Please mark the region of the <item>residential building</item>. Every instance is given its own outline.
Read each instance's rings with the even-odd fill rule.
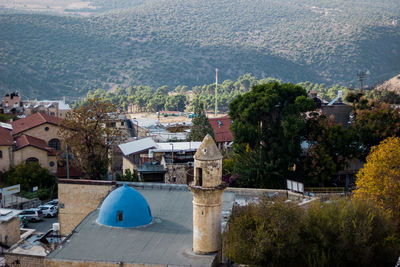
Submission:
[[[177,183],[186,184],[188,177],[186,176],[187,168],[193,166],[193,156],[199,147],[201,142],[183,142],[157,143],[150,137],[141,139],[118,145],[123,155],[123,172],[127,169],[137,171],[142,181],[149,182],[154,182]]]
[[[221,152],[225,152],[229,150],[231,147],[233,140],[233,135],[230,129],[231,123],[229,116],[223,116],[225,117],[213,118],[209,118],[209,121],[214,131],[214,135],[217,146]]]
[[[62,146],[62,142],[59,135],[60,124],[60,119],[46,114],[36,113],[35,114],[13,122],[10,124],[0,123],[0,171],[6,171],[11,167],[19,164],[23,162],[38,162],[43,167],[47,169],[53,174],[57,174],[57,153],[61,152]]]
[[[23,104],[20,97],[18,92],[13,92],[11,93],[7,93],[4,97],[2,102],[0,106],[0,108],[2,111],[2,113],[21,113],[23,110]]]

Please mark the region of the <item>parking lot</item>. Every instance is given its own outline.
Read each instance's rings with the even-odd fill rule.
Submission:
[[[38,232],[44,233],[51,229],[53,224],[58,222],[58,216],[54,216],[56,217],[47,218],[43,218],[43,220],[38,222],[29,222],[27,226],[24,228],[34,229]]]

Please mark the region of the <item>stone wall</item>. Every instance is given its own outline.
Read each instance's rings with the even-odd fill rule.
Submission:
[[[45,256],[42,256],[25,255],[9,253],[5,253],[5,258],[6,266],[30,267],[42,267],[46,266],[44,263]]]
[[[172,184],[186,184],[187,182],[187,168],[188,168],[187,164],[166,164],[165,166],[167,170],[166,174],[165,175],[165,183]],[[174,179],[175,176],[175,181]]]
[[[12,147],[13,146],[0,146],[0,149],[2,153],[2,157],[0,160],[0,171],[5,171],[9,169],[11,163]]]
[[[59,179],[58,188],[59,210],[60,233],[64,235],[71,233],[74,228],[91,212],[97,208],[112,189],[115,183],[111,181],[89,180]]]
[[[5,222],[1,222],[0,225],[0,242],[9,246],[10,246],[18,242],[20,238],[20,222],[19,217],[15,217],[10,220]]]

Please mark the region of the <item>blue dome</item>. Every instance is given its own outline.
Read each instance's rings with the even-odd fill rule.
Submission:
[[[149,224],[152,220],[151,210],[145,198],[136,190],[124,184],[124,185],[114,190],[106,197],[101,206],[98,219],[99,223],[107,226],[118,227],[135,227]]]

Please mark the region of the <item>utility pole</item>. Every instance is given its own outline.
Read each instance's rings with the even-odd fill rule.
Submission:
[[[360,71],[357,73],[358,79],[359,77],[360,86],[360,90],[363,90],[363,79],[364,79],[366,74],[364,73],[366,72]]]
[[[68,149],[68,145],[66,145],[66,171],[67,179],[70,179],[69,172],[69,160]]]
[[[218,93],[218,68],[216,68],[216,79],[215,94],[215,117],[217,117],[218,111],[218,99],[217,101]]]

